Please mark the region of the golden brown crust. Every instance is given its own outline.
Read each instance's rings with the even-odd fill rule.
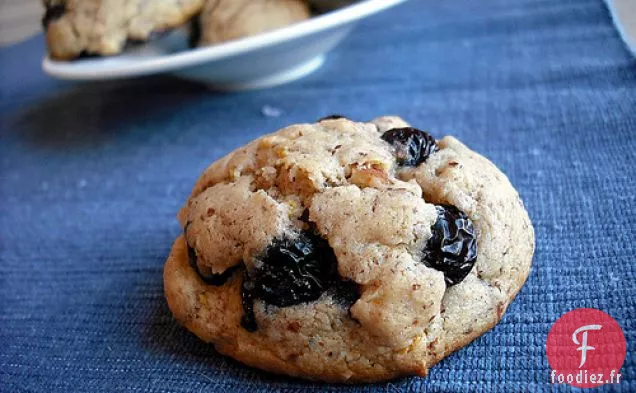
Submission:
[[[249,333],[240,326],[241,308],[231,308],[240,302],[239,290],[241,279],[239,274],[224,286],[218,287],[206,285],[189,265],[186,244],[182,235],[175,242],[164,268],[164,291],[170,310],[179,323],[205,341],[214,344],[218,352],[234,358],[248,365],[274,373],[329,382],[374,382],[419,372],[415,369],[409,373],[400,373],[395,370],[383,370],[379,368],[355,368],[351,371],[345,367],[319,367],[319,363],[315,363],[314,369],[300,367],[269,350],[263,343],[263,336],[259,333]],[[424,376],[427,368],[420,368],[419,373]]]

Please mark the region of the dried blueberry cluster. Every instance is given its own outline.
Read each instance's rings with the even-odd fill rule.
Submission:
[[[315,300],[332,285],[333,280],[338,280],[336,257],[326,241],[313,233],[307,231],[294,238],[275,241],[258,259],[258,268],[249,274],[250,281],[244,284],[255,297],[273,305],[284,307]]]
[[[422,262],[427,266],[443,272],[447,286],[452,286],[462,281],[468,274],[476,261],[477,253],[477,245],[475,232],[472,221],[462,212],[452,205],[436,205],[438,216],[436,222],[431,228],[432,236],[428,241],[423,253]]]
[[[402,166],[417,166],[428,159],[429,156],[440,150],[434,138],[426,132],[410,127],[403,128],[395,128],[387,131],[382,135],[382,139],[388,142],[395,148],[395,152],[397,163]]]
[[[337,270],[337,261],[332,249],[325,240],[311,231],[304,231],[296,237],[277,240],[259,257],[254,270],[247,273],[243,282],[242,295],[244,311],[242,326],[247,330],[252,331],[256,329],[256,325],[253,313],[253,301],[258,298],[268,304],[280,307],[286,307],[316,300],[328,290],[333,291],[334,300],[349,306],[359,297],[357,286],[353,283],[343,281]]]

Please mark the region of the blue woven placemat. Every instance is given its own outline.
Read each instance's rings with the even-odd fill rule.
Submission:
[[[365,22],[330,56],[322,69],[304,80],[280,88],[235,94],[215,94],[198,85],[164,77],[95,84],[70,84],[50,80],[38,69],[44,49],[41,36],[0,52],[0,392],[291,392],[550,391],[549,370],[544,345],[550,327],[561,314],[576,307],[594,307],[606,311],[622,325],[629,346],[621,383],[603,390],[636,392],[636,282],[635,252],[636,62],[623,45],[601,0],[559,1],[534,0],[442,1],[414,0]],[[351,387],[305,383],[258,372],[220,356],[172,321],[162,295],[162,265],[180,229],[174,217],[200,172],[212,161],[261,134],[295,122],[311,121],[336,111],[361,120],[388,113],[398,114],[439,137],[449,132],[488,157],[508,174],[526,203],[536,229],[537,247],[531,277],[499,325],[492,331],[436,366],[427,378],[408,378],[384,384]],[[264,105],[282,110],[280,117],[263,116]]]

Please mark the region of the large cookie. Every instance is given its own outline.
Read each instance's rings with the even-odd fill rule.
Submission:
[[[42,0],[47,10],[43,19],[49,51],[53,58],[61,60],[73,59],[82,55],[112,55],[120,53],[128,41],[145,41],[154,33],[161,32],[178,26],[186,22],[201,10],[205,0]]]
[[[198,180],[189,200],[179,215],[184,232],[175,242],[164,271],[165,292],[169,306],[178,321],[202,339],[215,345],[218,351],[254,367],[299,377],[336,382],[378,381],[405,375],[425,375],[433,364],[495,326],[529,274],[534,247],[534,231],[522,202],[505,175],[490,162],[450,136],[437,141],[395,117],[384,117],[364,124],[337,117],[310,124],[294,125],[258,139],[212,164]]]

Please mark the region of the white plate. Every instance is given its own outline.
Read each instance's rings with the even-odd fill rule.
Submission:
[[[632,0],[605,0],[608,6],[613,20],[623,40],[634,56],[636,56],[636,2]]]
[[[310,74],[322,65],[325,54],[343,40],[359,20],[401,3],[406,0],[366,0],[281,29],[213,46],[191,49],[185,48],[186,32],[177,30],[163,38],[147,43],[140,48],[115,57],[91,58],[68,62],[56,61],[45,56],[42,66],[46,73],[57,78],[75,80],[101,80],[132,77],[162,73],[170,73],[186,79],[203,82],[216,89],[237,90],[269,87],[289,82]]]

